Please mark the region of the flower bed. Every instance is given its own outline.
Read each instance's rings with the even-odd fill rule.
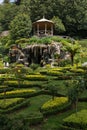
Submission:
[[[65,125],[65,129],[67,126],[67,130],[70,128],[72,128],[74,130],[74,129],[77,130],[87,130],[87,110],[82,110],[78,112],[76,113],[78,114],[73,114],[63,120],[63,129]]]

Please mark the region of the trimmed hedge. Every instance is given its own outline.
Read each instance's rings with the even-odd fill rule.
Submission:
[[[21,109],[30,105],[30,99],[26,99],[28,100],[24,100],[23,102],[19,103],[14,106],[4,110],[0,110],[1,115],[3,113],[10,113],[15,111]]]
[[[3,99],[5,95],[5,98],[26,98],[33,97],[39,95],[44,94],[43,90],[39,90],[31,93],[28,92],[16,94],[12,94],[4,95],[0,95],[0,99]]]
[[[9,98],[11,99],[1,99],[0,102],[0,109],[6,109],[10,107],[14,107],[13,106],[18,104],[24,101],[26,99],[22,98],[11,98],[13,99]]]
[[[63,126],[65,126],[75,129],[73,128],[77,129],[81,130],[79,129],[83,130],[87,130],[87,110],[85,109],[86,110],[82,110],[76,113],[78,114],[75,114],[75,113],[69,116],[63,120]]]
[[[48,80],[46,76],[40,75],[26,75],[24,78],[24,79],[34,81],[38,80],[39,81],[47,81]]]
[[[33,82],[35,83],[25,80],[26,81],[21,80],[23,81],[19,81],[20,83],[20,88],[24,88],[35,87],[41,87],[41,84],[37,83]],[[17,87],[18,89],[19,84],[18,81],[14,80],[15,81],[9,80],[11,81],[6,81],[5,84],[6,84],[10,87]]]
[[[65,97],[58,97],[53,100],[52,99],[47,102],[44,104],[43,105],[41,108],[41,112],[45,115],[48,115],[56,113],[62,111],[67,110],[71,105],[71,103],[67,101],[69,100]]]
[[[0,68],[0,74],[2,74],[9,73],[11,70],[12,69],[6,68]]]
[[[9,87],[3,87],[1,88],[0,86],[0,93],[3,93],[4,91],[8,92],[6,91],[11,91],[15,88]]]
[[[63,75],[63,73],[61,72],[52,71],[48,71],[47,74],[47,75],[56,76]]]
[[[23,121],[24,123],[29,122],[30,125],[33,125],[41,123],[43,120],[43,114],[39,113],[34,114],[36,113],[33,114],[32,112],[30,116],[30,113],[28,117],[24,117]]]
[[[34,89],[16,89],[18,90],[9,91],[1,93],[0,94],[0,98],[4,98],[4,96],[7,98],[11,97],[9,98],[14,97],[20,97],[28,95],[33,95],[31,94],[36,93],[36,90]]]

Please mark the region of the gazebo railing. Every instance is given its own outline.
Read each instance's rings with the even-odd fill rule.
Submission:
[[[34,35],[41,36],[46,36],[53,35],[53,34],[51,30],[38,30],[40,31],[36,31],[35,30]]]

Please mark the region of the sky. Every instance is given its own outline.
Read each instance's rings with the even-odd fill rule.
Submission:
[[[0,5],[3,1],[4,0],[0,0]],[[10,2],[13,2],[15,0],[10,0]]]
[[[0,3],[4,2],[2,1],[4,0],[0,0]]]

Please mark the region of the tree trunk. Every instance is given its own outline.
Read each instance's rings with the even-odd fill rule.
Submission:
[[[71,55],[71,63],[72,67],[74,63],[74,57],[75,56]]]

